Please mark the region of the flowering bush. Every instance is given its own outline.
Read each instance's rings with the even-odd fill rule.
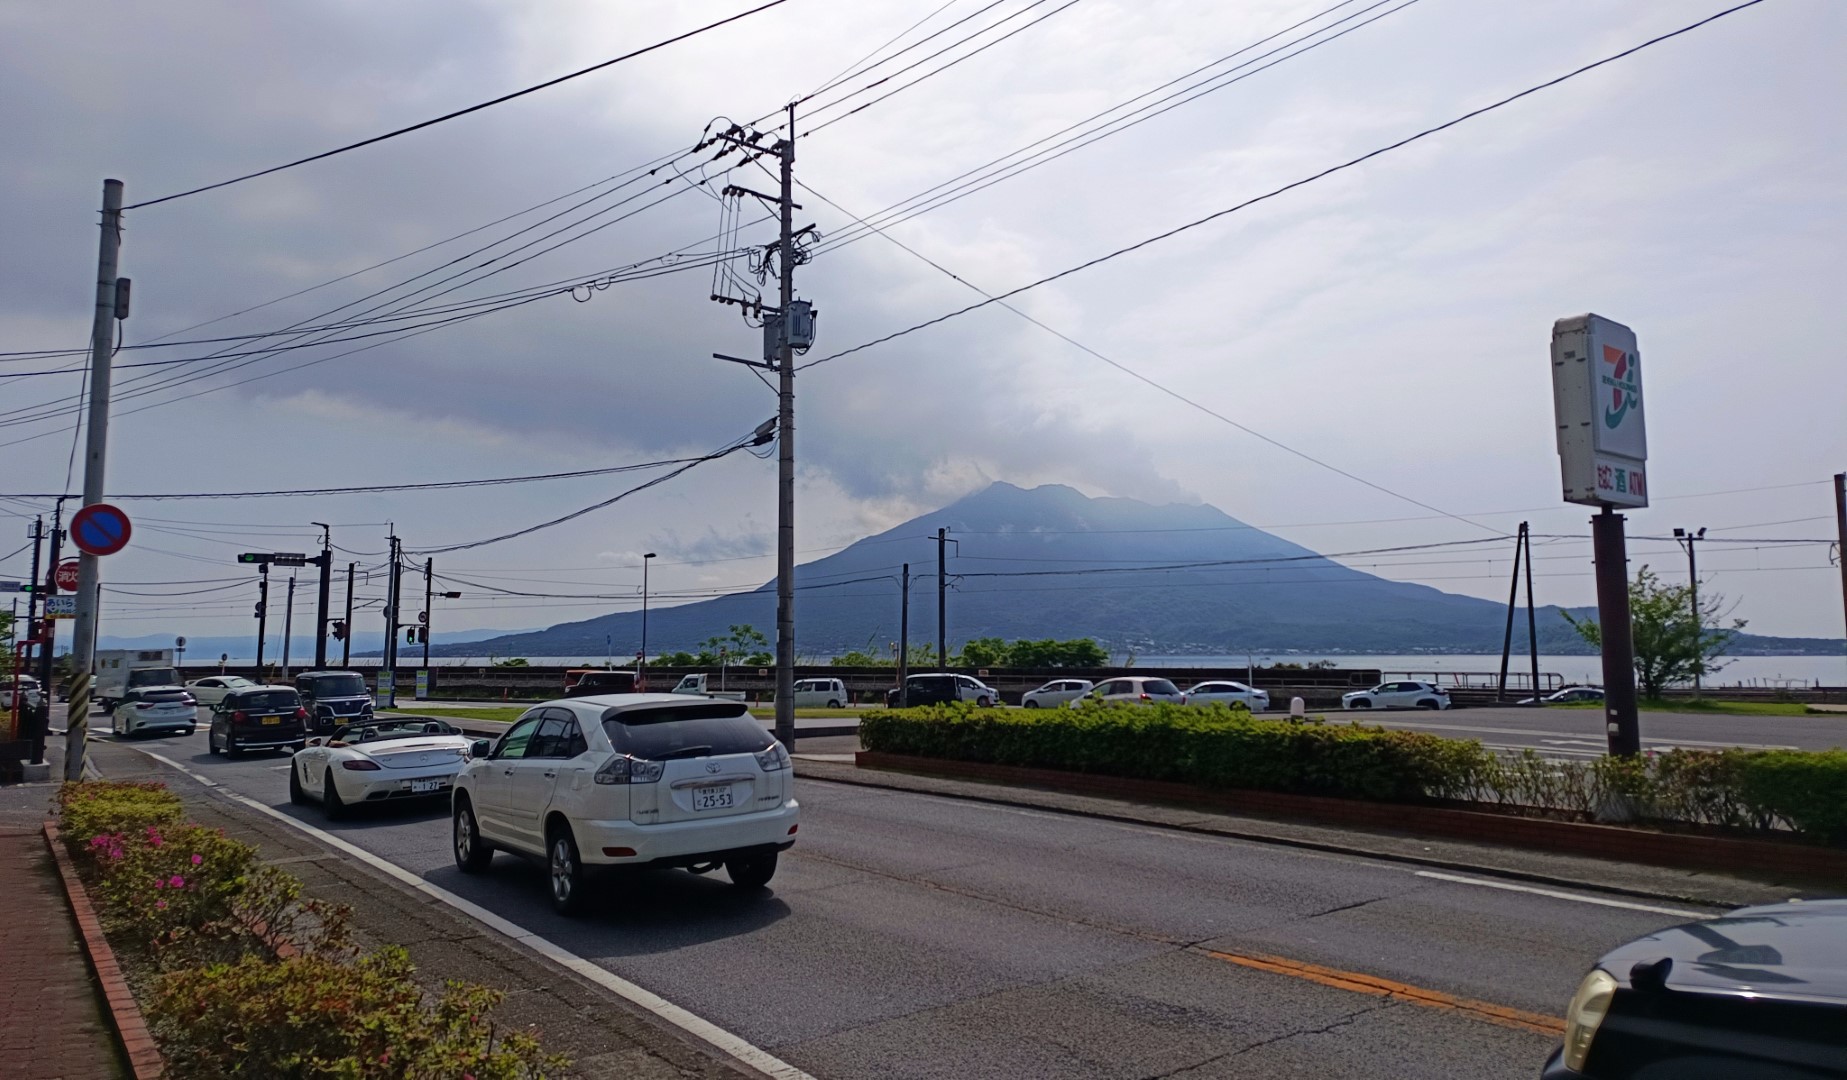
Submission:
[[[182,802],[160,783],[94,782],[63,784],[59,796],[61,825],[67,837],[85,840],[98,835],[136,833],[150,826],[169,827],[178,825],[185,816]]]
[[[431,1003],[411,979],[412,968],[403,949],[391,946],[350,964],[311,954],[269,964],[253,958],[171,974],[162,980],[149,1014],[162,1036],[173,1080],[219,1080],[231,1077],[289,1078],[293,1080],[529,1080],[559,1074],[569,1062],[543,1052],[531,1032],[498,1033],[486,1016],[503,995],[485,988],[453,982]]]

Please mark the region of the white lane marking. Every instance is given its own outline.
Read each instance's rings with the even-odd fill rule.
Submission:
[[[1575,893],[1529,885],[1483,879],[1430,871],[1415,871],[1415,876],[1494,889],[1526,893],[1599,906],[1639,911],[1696,920],[1711,918],[1710,914]]]
[[[429,882],[411,872],[341,838],[231,790],[162,755],[146,750],[140,752],[177,770],[228,798],[298,829],[418,891],[448,905],[540,955],[571,970],[723,1052],[743,1064],[777,1080],[811,1080],[815,1078],[740,1037],[583,958],[497,914]]]

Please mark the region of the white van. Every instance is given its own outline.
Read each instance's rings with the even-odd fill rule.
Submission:
[[[794,707],[799,708],[842,708],[850,702],[843,680],[836,678],[810,678],[796,681],[794,685]]]

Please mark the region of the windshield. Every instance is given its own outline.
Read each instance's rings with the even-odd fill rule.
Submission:
[[[180,679],[175,669],[168,667],[133,669],[128,674],[127,687],[133,687],[178,685]]]
[[[315,676],[303,680],[304,688],[318,697],[327,698],[364,696],[367,692],[362,675],[354,673],[341,674]]]
[[[422,737],[430,735],[459,735],[459,730],[440,720],[427,717],[412,717],[366,724],[344,726],[335,731],[331,741],[365,742]]]
[[[715,703],[708,705],[618,710],[605,714],[601,725],[616,751],[651,760],[669,760],[676,757],[713,756],[761,752],[771,745],[770,733],[741,706],[730,703]]]

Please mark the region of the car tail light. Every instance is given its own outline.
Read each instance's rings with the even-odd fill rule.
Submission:
[[[1152,700],[1149,694],[1144,692],[1139,695],[1141,701],[1148,701]]]
[[[791,768],[791,758],[783,744],[775,741],[769,748],[755,755],[757,762],[762,770],[767,773]]]
[[[309,715],[305,708],[299,706],[295,712],[295,718],[299,720],[307,720]]]
[[[658,781],[664,773],[664,763],[636,758],[622,753],[612,758],[593,775],[594,783],[607,785],[650,783]]]
[[[232,719],[233,723],[246,723],[248,720],[248,714],[242,710],[235,710],[232,715]]]
[[[350,759],[341,761],[342,768],[352,771],[378,771],[382,767],[369,759]]]

